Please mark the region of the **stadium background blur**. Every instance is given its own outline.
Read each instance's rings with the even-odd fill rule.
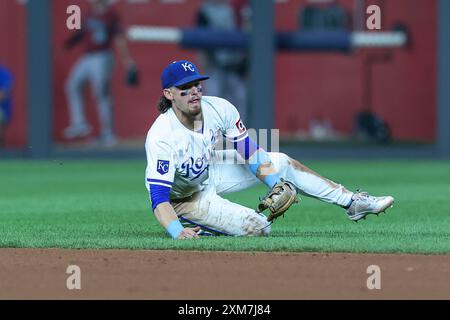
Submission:
[[[399,23],[407,27],[411,39],[407,47],[396,49],[367,49],[355,50],[349,53],[323,52],[277,52],[275,56],[274,93],[274,127],[280,129],[282,141],[308,140],[308,132],[311,121],[317,117],[331,121],[334,131],[345,137],[349,137],[354,126],[355,114],[365,108],[370,99],[371,109],[391,127],[394,142],[414,142],[421,146],[434,144],[437,138],[438,100],[438,0],[364,0],[364,9],[371,4],[380,5],[382,12],[382,31],[391,30]],[[176,44],[158,43],[129,42],[131,53],[139,68],[141,80],[139,88],[130,88],[124,85],[123,78],[124,71],[120,63],[116,63],[112,88],[114,96],[114,123],[117,135],[121,142],[117,148],[130,145],[142,154],[143,141],[149,127],[158,114],[155,106],[160,94],[160,72],[169,61],[185,58],[198,62],[198,51],[193,49],[186,50]],[[34,12],[27,12],[27,1],[1,0],[0,5],[0,62],[9,67],[15,76],[13,119],[6,131],[6,150],[12,154],[29,155],[30,139],[29,124],[30,116],[28,112],[30,83],[29,78],[30,63],[40,64],[43,57],[34,57],[29,45],[27,21]],[[51,51],[51,91],[50,114],[52,150],[58,146],[75,146],[67,143],[62,136],[63,128],[68,125],[67,103],[64,93],[64,85],[69,70],[81,52],[80,48],[65,55],[58,54],[57,50],[72,32],[66,28],[67,10],[68,5],[77,4],[84,10],[88,1],[59,0],[50,2],[51,32],[50,39]],[[122,17],[122,22],[125,27],[132,25],[152,25],[185,28],[195,25],[195,13],[201,4],[201,0],[185,0],[171,1],[157,0],[129,1],[121,0],[114,3]],[[294,31],[299,29],[298,17],[300,8],[307,0],[274,1],[274,19],[276,31]],[[93,99],[88,94],[87,115],[98,133],[98,123]],[[371,66],[372,74],[369,100],[367,84],[368,61],[372,55],[386,57]],[[356,0],[339,1],[350,13],[354,13]]]

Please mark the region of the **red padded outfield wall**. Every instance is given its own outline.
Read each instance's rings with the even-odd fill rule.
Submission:
[[[395,138],[431,141],[435,138],[436,90],[436,0],[370,0],[366,4],[379,4],[382,8],[383,29],[389,29],[397,22],[405,23],[410,29],[412,36],[412,47],[406,50],[392,50],[392,60],[373,66],[372,108],[390,123]],[[367,52],[362,51],[346,55],[324,53],[320,54],[302,53],[278,53],[276,60],[276,126],[285,134],[307,129],[311,118],[317,116],[331,119],[335,128],[344,133],[350,133],[354,114],[363,107],[364,63]],[[155,105],[160,95],[160,72],[169,61],[181,58],[197,61],[196,50],[183,50],[176,45],[166,44],[132,43],[129,48],[141,71],[142,82],[139,88],[131,89],[124,86],[122,65],[117,61],[113,81],[115,125],[119,137],[125,139],[143,139],[150,125],[157,115]],[[0,62],[9,65],[16,75],[16,82],[14,119],[7,132],[7,145],[12,146],[24,146],[26,141],[25,40],[25,10],[18,0],[0,0]],[[68,123],[67,104],[64,93],[64,83],[71,67],[81,53],[79,49],[63,54],[59,49],[71,32],[66,27],[66,7],[72,4],[77,4],[86,9],[87,0],[53,0],[54,85],[54,136],[57,141],[63,141],[61,131]],[[136,24],[184,27],[192,26],[200,0],[143,0],[135,1],[117,0],[116,5],[121,13],[124,25]],[[298,10],[305,0],[284,0],[276,3],[276,28],[281,31],[296,30],[298,26]],[[90,121],[99,129],[94,103],[88,90],[87,114]],[[340,0],[348,10],[353,10],[353,0]]]
[[[412,37],[411,49],[391,49],[392,60],[374,65],[373,70],[372,99],[374,111],[387,121],[392,128],[394,137],[398,139],[415,139],[429,141],[435,139],[436,93],[436,20],[437,0],[367,0],[366,4],[378,4],[382,10],[382,29],[389,30],[398,22],[406,24],[410,30]],[[363,107],[364,63],[368,50],[347,55],[331,54],[312,54],[282,53],[278,55],[276,68],[277,125],[284,132],[307,128],[310,117],[319,116],[331,119],[335,128],[344,132],[351,132],[353,115]],[[300,5],[307,1],[290,1],[277,5],[277,26],[279,30],[291,30],[297,27],[296,22]],[[353,0],[341,1],[348,10],[352,10]],[[379,54],[388,50],[376,50]]]

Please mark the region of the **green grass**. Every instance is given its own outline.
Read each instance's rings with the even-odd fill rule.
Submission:
[[[204,238],[197,241],[173,241],[158,224],[152,214],[144,183],[145,163],[125,161],[33,162],[29,161],[0,162],[0,247],[55,248],[108,248],[265,251],[364,252],[391,252],[437,254],[450,253],[450,161],[433,161],[339,162],[333,161],[307,162],[306,164],[323,175],[352,189],[362,188],[376,195],[389,194],[396,198],[395,207],[380,217],[369,216],[367,220],[357,223],[350,222],[342,209],[313,199],[302,197],[302,202],[273,224],[272,236],[264,238],[241,238],[226,237]],[[259,196],[266,193],[265,187],[260,187],[227,196],[231,200],[254,208]]]

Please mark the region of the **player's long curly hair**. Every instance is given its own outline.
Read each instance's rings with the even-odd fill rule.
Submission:
[[[168,109],[172,107],[172,102],[169,100],[163,95],[162,95],[158,103],[157,107],[158,111],[162,114],[166,112],[167,112]]]

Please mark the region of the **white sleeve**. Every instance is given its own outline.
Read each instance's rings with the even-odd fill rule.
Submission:
[[[175,154],[169,143],[164,141],[147,138],[146,144],[145,144],[147,160],[146,177],[146,186],[148,190],[150,185],[157,185],[171,188],[173,185],[176,167],[176,159]]]
[[[240,117],[239,113],[235,106],[226,100],[220,98],[221,107],[223,108],[224,120],[223,126],[222,130],[225,137],[228,141],[237,142],[243,140],[247,138],[248,134],[247,130],[243,122]]]

